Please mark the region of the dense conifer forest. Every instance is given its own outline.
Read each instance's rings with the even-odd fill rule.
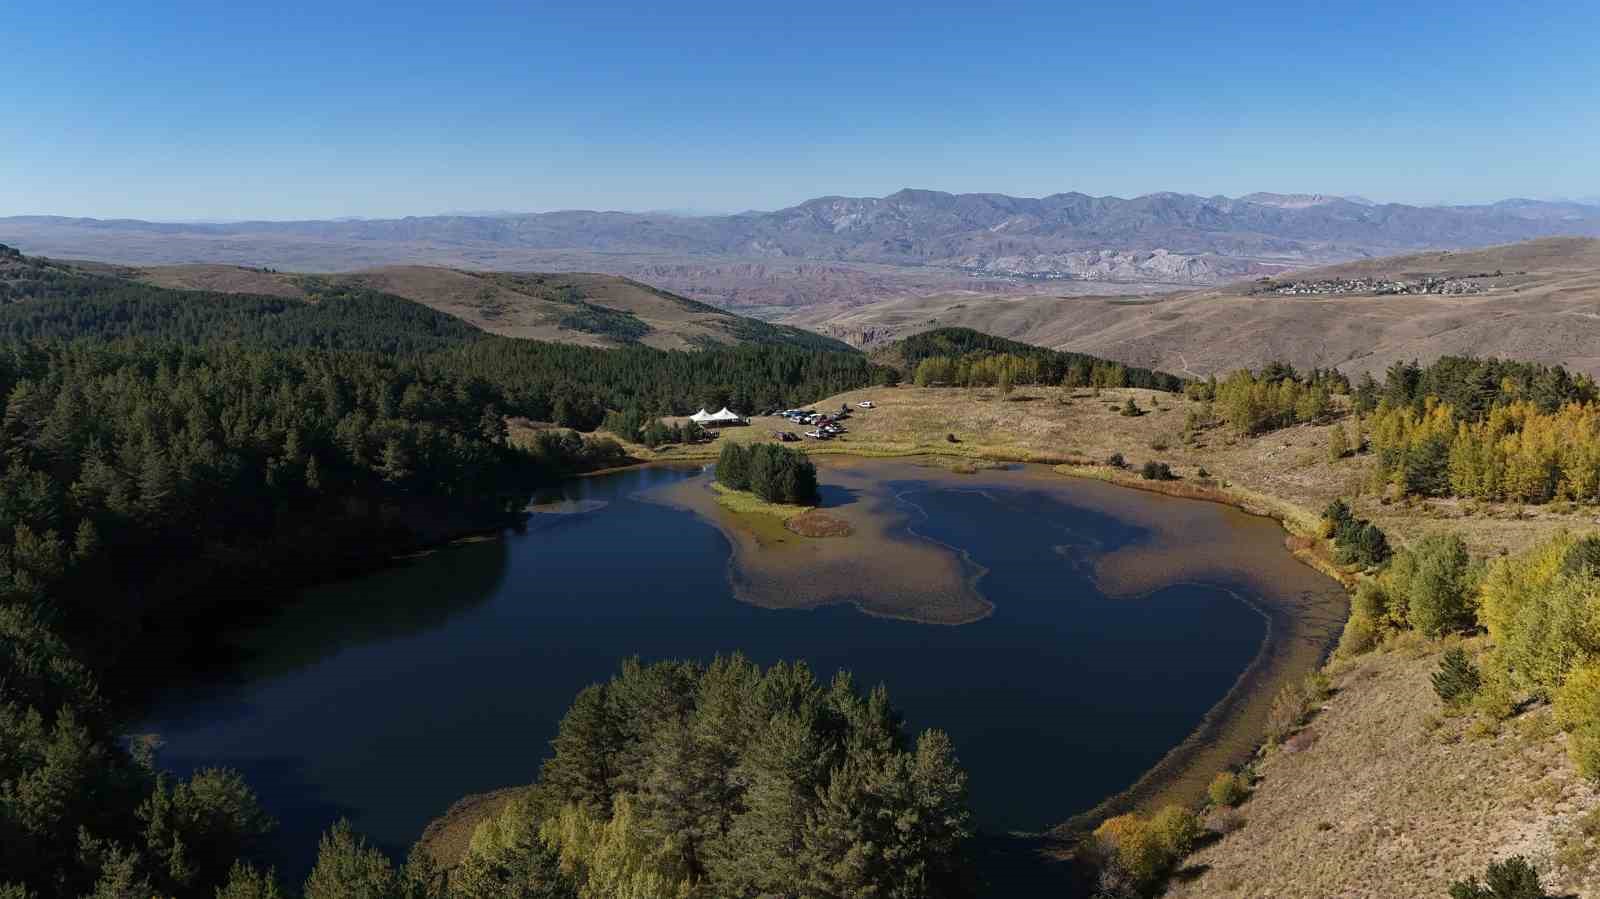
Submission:
[[[780,343],[668,352],[638,347],[602,350],[497,338],[408,300],[367,290],[329,291],[313,301],[163,289],[2,251],[0,255],[0,453],[0,884],[1,897],[189,897],[286,895],[264,870],[234,868],[272,827],[245,782],[229,771],[202,771],[180,781],[158,774],[151,748],[121,739],[123,702],[159,659],[183,653],[178,637],[194,637],[301,582],[358,569],[430,541],[515,521],[534,484],[622,459],[615,441],[580,435],[625,408],[637,416],[689,411],[701,405],[793,405],[870,383],[886,375],[861,355]],[[306,896],[598,896],[595,879],[567,864],[553,893],[533,882],[482,881],[498,885],[462,894],[419,859],[398,870],[346,828],[328,834]],[[780,720],[817,728],[819,777],[851,758],[849,776],[891,777],[866,784],[839,777],[837,789],[876,789],[918,758],[950,761],[946,743],[912,751],[898,731],[874,731],[872,763],[845,750],[864,699],[810,690],[796,680],[790,699],[748,695],[749,702],[789,702]],[[518,416],[568,425],[522,445],[508,439],[507,418]],[[584,806],[594,827],[628,828],[593,816],[628,801],[625,789],[601,808]],[[694,751],[736,761],[740,748],[702,741]],[[685,871],[698,884],[717,868],[690,854]],[[499,861],[521,870],[544,855],[509,858],[501,846]],[[654,768],[611,769],[646,783]],[[919,877],[945,877],[941,859]],[[655,813],[644,790],[640,821]],[[803,795],[808,784],[774,785]]]

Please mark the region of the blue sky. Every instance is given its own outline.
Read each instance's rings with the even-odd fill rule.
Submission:
[[[144,3],[9,3],[0,34],[0,215],[41,213],[173,220],[401,215],[489,209],[772,209],[822,194],[881,195],[907,186],[1036,196],[1067,191],[1130,196],[1162,190],[1235,195],[1257,190],[1352,193],[1401,202],[1475,202],[1513,196],[1600,196],[1600,14],[1586,3],[1286,3],[856,2],[446,3]]]

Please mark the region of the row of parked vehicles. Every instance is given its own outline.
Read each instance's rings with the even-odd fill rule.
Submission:
[[[793,409],[769,412],[769,415],[785,418],[797,424],[809,426],[813,429],[803,433],[806,438],[821,440],[828,440],[842,435],[848,430],[841,422],[850,415],[849,407],[842,407],[837,413],[826,413],[813,410]],[[778,439],[785,442],[798,441],[801,437],[793,432],[785,431],[777,433]],[[869,400],[857,403],[858,408],[869,409],[874,408],[874,404]]]

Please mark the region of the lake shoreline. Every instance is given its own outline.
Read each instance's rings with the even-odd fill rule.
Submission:
[[[1204,785],[1216,772],[1248,762],[1265,742],[1259,719],[1270,699],[1284,685],[1321,668],[1337,640],[1347,607],[1347,579],[1319,550],[1313,515],[1287,500],[1239,490],[1223,482],[1208,483],[1144,481],[1127,472],[1085,462],[1039,465],[1036,460],[990,458],[986,462],[1032,462],[1058,476],[1225,506],[1251,516],[1272,519],[1284,534],[1285,554],[1339,586],[1339,607],[1333,615],[1314,616],[1315,609],[1254,599],[1237,589],[1227,591],[1263,618],[1267,625],[1257,652],[1227,692],[1206,713],[1192,731],[1124,790],[1109,796],[1093,808],[1042,831],[1016,835],[1043,843],[1046,853],[1067,854],[1077,838],[1106,817],[1136,808],[1146,810],[1170,802],[1197,803],[1204,795]],[[891,456],[868,454],[857,457],[842,448],[819,455],[850,465],[853,460],[973,459],[971,454],[930,452],[925,449]],[[504,795],[498,790],[462,797],[446,815],[458,829],[467,810],[483,806],[484,798]],[[703,466],[712,460],[646,460],[619,468]],[[886,615],[851,602],[865,614],[904,619],[908,616]],[[726,524],[707,518],[737,546]],[[955,476],[973,472],[936,466]],[[424,835],[435,832],[443,817],[431,823]]]

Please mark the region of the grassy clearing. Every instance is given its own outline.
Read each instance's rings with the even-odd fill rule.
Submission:
[[[811,507],[768,502],[750,492],[735,490],[722,484],[713,482],[710,486],[716,495],[717,503],[730,511],[740,514],[755,514],[773,516],[785,522],[792,518],[810,511]]]

